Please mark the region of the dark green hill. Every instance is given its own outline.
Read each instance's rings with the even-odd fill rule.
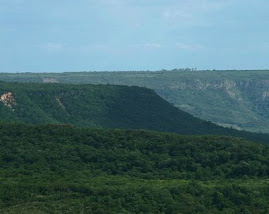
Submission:
[[[254,141],[268,142],[268,135],[256,134],[227,129],[214,125],[213,123],[204,121],[194,117],[178,109],[160,97],[152,90],[139,87],[118,86],[110,85],[78,85],[56,84],[18,83],[8,83],[2,82],[0,85],[0,94],[1,98],[0,107],[0,120],[29,123],[35,124],[46,123],[61,124],[66,123],[81,126],[91,126],[117,128],[145,129],[150,130],[181,133],[182,134],[208,134],[231,135],[244,137]]]
[[[4,123],[0,125],[0,213],[146,213],[268,213],[269,209],[268,199],[269,148],[260,144],[251,143],[238,138],[228,137],[207,136],[199,137],[144,131],[118,130],[91,128],[78,128],[68,125],[21,125]]]
[[[171,131],[181,133],[191,134],[195,133],[197,134],[210,133],[210,129],[214,134],[214,129],[219,130],[217,126],[195,118],[187,113],[183,112],[172,106],[166,101],[162,99],[155,93],[151,90],[144,88],[123,86],[101,85],[74,85],[52,84],[30,84],[8,83],[0,83],[1,99],[0,108],[1,116],[1,120],[26,122],[27,123],[68,123],[81,126],[93,126],[117,128],[129,128],[146,129],[162,131]]]
[[[15,168],[23,170],[29,168],[33,173],[37,172],[43,174],[53,174],[58,166],[60,171],[77,170],[90,170],[93,175],[98,175],[104,173],[115,175],[128,175],[141,178],[198,178],[211,179],[216,177],[223,178],[239,178],[245,176],[254,176],[265,177],[269,175],[269,152],[268,147],[261,144],[249,142],[240,138],[220,136],[182,136],[177,134],[156,132],[141,130],[106,129],[100,128],[77,128],[71,125],[32,125],[0,123],[1,149],[1,161],[7,170],[14,173],[11,169]],[[20,174],[20,170],[16,173]],[[6,176],[5,172],[2,176]]]
[[[232,126],[236,128],[252,131],[269,133],[269,70],[243,71],[238,70],[224,71],[191,71],[190,69],[180,70],[175,70],[170,71],[146,72],[81,72],[59,73],[29,73],[7,74],[0,74],[0,79],[8,81],[21,81],[75,83],[79,84],[83,83],[129,85],[142,86],[153,89],[158,94],[165,99],[172,103],[177,107],[199,118],[211,121],[218,124],[228,127]]]

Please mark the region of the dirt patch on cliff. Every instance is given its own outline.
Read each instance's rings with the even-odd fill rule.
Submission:
[[[7,92],[7,93],[2,94],[0,98],[1,101],[4,105],[10,107],[14,112],[14,107],[16,104],[16,102],[14,96],[11,92]]]

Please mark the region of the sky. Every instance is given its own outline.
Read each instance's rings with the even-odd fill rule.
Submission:
[[[0,72],[56,72],[79,71],[110,71],[153,70],[181,68],[214,69],[269,69],[269,0],[263,0],[55,0],[0,0]]]

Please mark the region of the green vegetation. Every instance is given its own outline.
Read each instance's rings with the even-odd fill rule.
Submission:
[[[150,89],[133,86],[101,85],[44,84],[36,83],[14,83],[0,82],[0,120],[6,122],[0,122],[0,213],[6,214],[85,213],[172,213],[226,213],[269,213],[269,148],[266,144],[269,140],[269,135],[235,130],[221,127],[194,117],[170,104]],[[166,76],[166,72],[144,72],[140,73],[129,72],[137,82],[141,74],[153,79],[160,75]],[[100,73],[78,73],[72,81],[83,79],[88,83],[91,74],[100,79]],[[122,81],[125,77],[118,73],[102,73],[111,81]],[[27,74],[25,81],[36,81],[40,76],[36,74]],[[71,73],[66,74],[55,74],[65,78],[66,83],[73,78]],[[168,97],[172,94],[163,87],[164,92]],[[46,81],[55,81],[47,74],[39,75],[48,75]],[[202,94],[197,93],[197,100],[202,99]],[[139,80],[141,86],[148,79]],[[263,144],[249,142],[247,140],[265,143]],[[188,96],[194,99],[190,90]],[[107,82],[102,77],[100,82]],[[192,105],[184,104],[187,108]],[[174,70],[171,74],[178,74]],[[214,100],[210,104],[215,105]]]
[[[225,126],[257,132],[269,132],[269,74],[269,70],[251,71],[241,71],[237,70],[229,71],[191,71],[190,69],[176,70],[170,71],[146,72],[83,72],[61,73],[36,73],[0,74],[0,79],[7,81],[40,82],[57,81],[61,83],[75,83],[79,84],[83,83],[106,84],[106,83],[119,85],[142,86],[152,89],[165,99],[179,108],[197,117]]]
[[[67,123],[82,126],[93,126],[117,128],[127,128],[148,129],[162,131],[169,131],[190,134],[195,133],[199,133],[203,134],[212,131],[214,134],[214,129],[217,131],[223,129],[208,122],[203,121],[177,109],[161,98],[151,90],[144,88],[136,87],[105,85],[75,85],[53,84],[38,84],[30,83],[26,84],[18,83],[0,83],[1,96],[5,96],[3,101],[0,104],[0,119],[8,121],[31,123],[37,124],[40,123]]]
[[[239,138],[211,136],[182,136],[175,134],[162,133],[139,130],[119,130],[95,128],[76,128],[70,125],[31,125],[0,123],[0,213],[269,213],[269,183],[268,179],[269,171],[269,147],[259,144],[251,143]]]
[[[93,126],[97,127],[118,128],[143,129],[193,135],[208,134],[229,135],[243,137],[253,141],[268,143],[269,136],[264,134],[258,134],[222,128],[210,122],[207,122],[194,117],[189,114],[178,109],[160,97],[152,90],[139,87],[135,87],[108,85],[79,85],[57,84],[19,83],[10,83],[2,82],[0,85],[1,98],[0,107],[0,120],[36,124],[46,123],[53,124],[61,124],[65,123],[80,126]]]

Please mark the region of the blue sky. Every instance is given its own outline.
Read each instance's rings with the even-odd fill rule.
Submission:
[[[114,0],[5,0],[0,0],[0,72],[47,72],[113,70],[151,70],[196,67],[200,69],[269,69],[269,0],[263,0]]]

